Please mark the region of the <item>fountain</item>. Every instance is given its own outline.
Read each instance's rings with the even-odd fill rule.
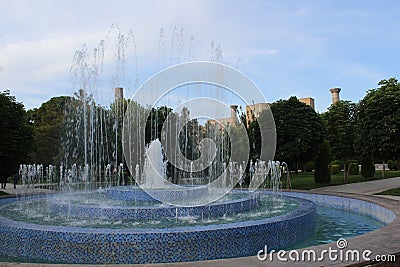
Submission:
[[[71,75],[79,80],[75,88],[86,88],[77,92],[67,108],[66,125],[67,130],[63,139],[63,160],[57,165],[21,165],[19,173],[25,190],[18,198],[0,199],[0,252],[13,260],[58,263],[82,263],[96,264],[119,263],[161,263],[218,259],[256,255],[265,246],[276,250],[293,246],[313,234],[316,226],[316,203],[323,203],[320,199],[281,191],[282,185],[281,178],[283,169],[288,174],[287,164],[273,161],[275,149],[275,128],[271,111],[267,110],[267,121],[260,121],[262,144],[258,159],[249,160],[250,145],[245,127],[239,123],[226,99],[247,104],[253,101],[266,102],[263,96],[252,81],[231,67],[216,62],[191,62],[167,68],[151,78],[140,87],[129,102],[124,99],[118,86],[118,96],[107,109],[95,101],[99,84],[102,80],[105,44],[103,40],[95,51],[95,66],[88,64],[86,50],[76,52]],[[126,42],[134,43],[133,35],[123,36],[117,29],[117,71],[112,79],[125,77],[124,71]],[[30,195],[31,190],[39,186],[44,187],[50,194]],[[221,48],[213,52],[213,58],[222,60]],[[161,98],[176,91],[185,97],[170,94],[166,101]],[[217,99],[209,98],[211,92],[217,92]],[[248,188],[244,186],[246,177],[250,180]],[[183,58],[180,49],[176,58]],[[260,186],[268,190],[257,190]]]
[[[90,191],[73,191],[69,193],[59,193],[26,197],[11,200],[0,208],[1,241],[2,251],[8,255],[47,262],[90,263],[141,263],[187,261],[255,255],[262,245],[267,241],[268,245],[276,249],[294,244],[304,239],[313,232],[315,225],[315,206],[311,201],[265,193],[250,193],[243,190],[235,190],[221,199],[210,204],[191,207],[178,207],[164,204],[150,197],[125,200],[114,198],[104,189]],[[123,186],[113,189],[122,192],[144,192],[137,189],[127,188]],[[72,179],[79,179],[73,170],[68,170]],[[241,166],[233,161],[230,166],[239,166],[235,172],[240,172]],[[22,169],[33,167],[22,165]],[[32,177],[25,177],[28,183]],[[284,237],[280,233],[287,233]]]
[[[267,243],[269,247],[277,249],[298,243],[313,233],[315,227],[316,207],[311,201],[279,195],[281,171],[280,163],[271,160],[272,153],[266,147],[274,151],[275,147],[274,131],[264,135],[264,139],[269,142],[252,168],[253,173],[249,189],[243,187],[249,155],[248,135],[242,123],[222,125],[210,123],[210,119],[217,119],[227,115],[234,116],[229,107],[218,100],[201,97],[182,101],[173,108],[161,107],[155,108],[147,104],[163,93],[159,91],[189,85],[183,89],[192,91],[188,82],[205,80],[205,84],[218,84],[220,89],[241,85],[252,88],[256,86],[249,79],[226,65],[210,62],[191,62],[163,70],[142,85],[128,104],[121,98],[115,99],[110,111],[98,106],[92,97],[93,93],[81,91],[71,103],[72,114],[67,114],[67,134],[64,161],[60,164],[58,178],[54,177],[55,166],[45,168],[41,165],[21,165],[22,180],[28,189],[38,185],[48,186],[43,180],[56,181],[50,184],[56,192],[46,195],[24,196],[11,200],[0,207],[0,250],[6,255],[39,261],[67,263],[143,263],[192,261],[255,255]],[[270,193],[262,193],[255,190],[262,184],[272,185]],[[101,131],[106,132],[111,117],[113,135],[99,135]],[[235,78],[235,84],[229,84],[229,79],[220,79],[220,73]],[[104,154],[109,149],[107,138],[115,140],[109,156]],[[208,119],[201,124],[202,115]],[[234,188],[237,183],[241,189]],[[44,179],[43,169],[47,172]]]
[[[272,161],[267,162],[257,161],[253,166],[254,176],[264,174],[271,190],[252,192],[242,188],[233,190],[222,198],[209,204],[194,206],[175,206],[162,203],[149,194],[137,187],[123,186],[40,195],[22,196],[16,199],[0,199],[0,245],[3,253],[12,259],[56,263],[85,263],[96,264],[115,263],[122,264],[191,261],[249,256],[256,255],[265,245],[276,250],[293,246],[314,233],[316,216],[316,203],[333,207],[347,203],[351,204],[348,199],[332,196],[320,196],[311,194],[283,192],[279,190],[282,167],[287,165]],[[356,204],[358,209],[365,207],[367,213],[376,210],[388,214],[385,223],[390,222],[395,216],[377,205],[362,202]],[[79,181],[88,172],[75,166],[71,169],[63,171],[71,178],[66,179]],[[230,173],[223,178],[232,179],[229,175],[238,175],[243,171],[240,163],[229,162]],[[36,177],[25,175],[23,181],[28,189],[32,189]],[[34,165],[21,165],[21,170],[33,170]],[[163,189],[153,189],[159,192],[170,194],[174,192]],[[198,197],[201,204],[201,197],[207,197],[206,193]],[[158,155],[161,164],[165,161]]]

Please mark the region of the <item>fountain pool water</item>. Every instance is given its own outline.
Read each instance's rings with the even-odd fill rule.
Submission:
[[[381,215],[386,213],[387,217],[380,217],[370,213],[368,217],[351,212],[355,207],[350,199],[333,196],[285,192],[281,194],[275,194],[270,191],[263,191],[253,194],[243,191],[235,190],[218,201],[208,205],[196,207],[175,207],[152,200],[129,201],[109,198],[104,189],[90,192],[75,192],[67,194],[40,195],[15,199],[0,199],[0,243],[2,254],[0,259],[7,260],[35,262],[68,263],[145,263],[191,261],[256,255],[266,244],[271,249],[295,248],[336,241],[338,237],[350,237],[374,230],[393,220],[393,214],[378,205],[361,201],[357,203],[358,212],[375,211]],[[349,210],[344,211],[337,208]]]
[[[215,201],[213,193],[219,189],[206,184],[199,186],[165,186],[165,175],[166,165],[162,156],[161,143],[156,139],[148,146],[145,154],[149,161],[145,161],[143,185],[151,185],[150,189],[144,191],[136,186],[116,186],[83,191],[69,190],[63,193],[22,197],[3,202],[0,208],[0,247],[3,254],[32,261],[71,263],[144,263],[190,261],[237,257],[254,255],[267,243],[269,247],[277,249],[293,245],[305,239],[312,234],[315,228],[316,208],[314,203],[308,200],[277,194],[281,169],[279,162],[266,162],[258,161],[254,166],[254,175],[259,179],[263,176],[271,177],[274,190],[267,192],[252,192],[242,189],[233,190]],[[81,173],[85,178],[87,167],[79,171],[75,164],[71,170],[66,170],[69,178],[64,180],[66,184],[81,180],[77,174]],[[243,174],[243,167],[235,162],[229,162],[230,173],[224,175],[224,184],[231,180],[231,175]],[[160,200],[166,197],[183,205],[170,205]],[[149,181],[153,174],[158,176],[159,182]],[[21,166],[21,170],[30,169],[34,166]],[[25,175],[28,183],[35,180]],[[190,205],[184,205],[187,199],[191,200]]]
[[[218,201],[209,205],[194,207],[176,207],[153,201],[139,200],[135,203],[122,200],[110,199],[104,190],[92,192],[80,192],[31,197],[21,201],[12,201],[1,206],[0,213],[1,251],[6,255],[40,261],[79,263],[139,263],[189,261],[255,255],[265,241],[272,247],[279,248],[295,244],[312,234],[315,226],[315,205],[310,201],[289,197],[266,194],[251,194],[235,190]],[[283,237],[280,233],[287,233]]]
[[[137,186],[108,186],[94,190],[69,190],[52,194],[29,196],[0,200],[0,250],[7,259],[21,261],[33,261],[57,263],[154,263],[205,260],[249,256],[256,255],[266,244],[269,249],[280,249],[331,241],[337,236],[337,225],[333,223],[328,231],[322,227],[332,212],[316,205],[353,210],[380,219],[381,223],[361,217],[365,223],[355,229],[353,221],[358,215],[349,216],[350,220],[339,236],[351,236],[367,232],[391,221],[394,217],[383,208],[366,202],[360,202],[355,205],[348,199],[337,197],[299,193],[281,192],[281,174],[286,164],[273,161],[267,163],[262,161],[250,162],[252,180],[266,179],[265,183],[272,189],[252,192],[247,189],[235,189],[214,202],[212,193],[217,189],[205,184],[198,186],[166,186],[166,163],[162,155],[162,147],[159,141],[155,140],[148,146],[145,154],[149,161],[145,161],[143,185],[152,185],[145,191]],[[34,173],[44,182],[42,165],[23,166],[21,170],[24,185],[30,190],[36,181]],[[68,178],[59,180],[64,182],[63,187],[72,188],[67,184],[82,180],[79,175],[86,177],[88,168],[79,168],[74,164],[72,170],[65,170]],[[223,176],[224,184],[231,180],[231,176],[243,175],[243,166],[235,162],[229,162],[229,172]],[[385,218],[367,212],[381,209],[388,214]],[[167,197],[180,205],[167,204],[161,200]],[[54,166],[46,168],[49,174],[53,175]],[[153,174],[159,181],[149,181]],[[190,205],[184,205],[187,198],[191,199]],[[343,229],[343,221],[339,224]]]

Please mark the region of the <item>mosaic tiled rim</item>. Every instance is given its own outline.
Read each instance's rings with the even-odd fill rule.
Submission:
[[[396,214],[391,210],[378,204],[368,201],[355,198],[326,194],[321,194],[297,192],[291,192],[285,191],[280,194],[284,196],[289,196],[309,200],[316,204],[320,206],[329,207],[344,210],[361,214],[375,219],[385,224],[389,224],[396,219]]]
[[[52,212],[59,214],[64,214],[68,213],[69,216],[79,217],[104,218],[129,219],[151,219],[170,218],[186,216],[216,217],[235,214],[253,209],[258,207],[260,202],[260,196],[257,192],[252,194],[244,191],[242,192],[246,194],[246,196],[239,199],[230,200],[221,202],[216,202],[208,205],[189,207],[159,206],[143,206],[125,207],[121,206],[103,207],[96,205],[75,204],[62,202],[55,197],[49,197],[48,200]],[[240,193],[240,191],[233,190],[233,193]],[[134,191],[141,191],[140,189]]]
[[[280,216],[258,220],[215,225],[158,229],[101,229],[51,226],[39,225],[13,221],[0,216],[0,248],[4,254],[20,257],[30,257],[34,255],[36,259],[53,262],[68,263],[147,263],[193,261],[247,256],[254,255],[267,244],[270,249],[277,249],[289,246],[303,240],[313,233],[315,228],[316,208],[313,202],[299,198],[287,197],[298,202],[300,206],[294,211]]]
[[[146,191],[151,192],[151,195],[139,188],[120,187],[116,187],[106,188],[105,191],[107,196],[112,199],[128,201],[159,201],[165,199],[174,202],[184,201],[188,198],[194,199],[198,199],[208,194],[208,187],[205,185],[201,186],[189,187],[181,187],[186,190],[170,189],[156,190],[158,189],[151,190],[149,189]]]

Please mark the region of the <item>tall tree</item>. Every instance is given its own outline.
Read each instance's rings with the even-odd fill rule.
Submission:
[[[375,160],[381,160],[385,163],[386,160],[399,158],[400,152],[400,85],[397,79],[393,78],[379,82],[380,88],[369,90],[364,98],[359,102],[358,117],[358,122],[360,135],[359,142],[359,148],[363,156],[372,155]],[[384,167],[381,175],[384,176]]]
[[[340,160],[343,162],[344,174],[344,182],[348,182],[348,160],[355,156],[356,124],[356,115],[357,105],[348,101],[338,101],[330,106],[327,112],[323,113],[322,116],[327,132],[326,136],[329,143],[332,158]]]
[[[258,121],[255,117],[249,124],[248,123],[247,130],[250,147],[250,156],[249,154],[250,159],[254,161],[260,158],[261,150],[261,134]],[[265,114],[261,116],[263,118]],[[247,125],[245,122],[244,125]]]
[[[277,143],[275,157],[277,160],[284,161],[293,168],[298,169],[300,164],[314,159],[320,147],[323,143],[324,137],[324,125],[319,115],[309,106],[301,102],[295,97],[291,97],[287,100],[280,100],[270,105],[274,118],[276,127]],[[259,120],[263,120],[263,113],[261,113]]]
[[[34,127],[35,151],[32,160],[38,163],[41,163],[45,165],[51,164],[55,164],[59,165],[61,160],[61,135],[63,132],[65,123],[64,118],[65,118],[64,114],[66,102],[69,100],[69,97],[65,97],[54,97],[42,104],[40,108],[31,110],[28,111],[28,116]]]
[[[32,151],[33,145],[33,139],[32,126],[29,124],[26,112],[22,103],[17,102],[14,96],[11,96],[9,91],[4,91],[0,93],[0,135],[2,139],[0,143],[0,179],[4,179],[17,172],[20,164],[27,161],[29,153]]]

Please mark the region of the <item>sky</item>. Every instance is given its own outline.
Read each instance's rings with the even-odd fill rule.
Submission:
[[[330,88],[341,87],[340,99],[357,102],[365,96],[367,90],[377,87],[380,80],[392,77],[399,78],[400,2],[396,0],[326,0],[322,1],[256,0],[243,1],[203,0],[134,1],[112,0],[67,0],[0,0],[0,91],[9,90],[27,109],[36,108],[53,96],[72,95],[82,84],[82,80],[93,87],[100,87],[111,94],[115,86],[127,87],[132,91],[162,68],[178,63],[196,60],[218,60],[238,69],[254,81],[264,94],[269,103],[292,96],[314,98],[317,112],[325,112],[331,103]],[[89,69],[97,74],[95,80],[86,77],[77,82],[82,69],[89,64]],[[92,56],[98,47],[105,48],[105,56],[99,61],[99,57]],[[118,49],[123,51],[123,57],[118,56]]]

